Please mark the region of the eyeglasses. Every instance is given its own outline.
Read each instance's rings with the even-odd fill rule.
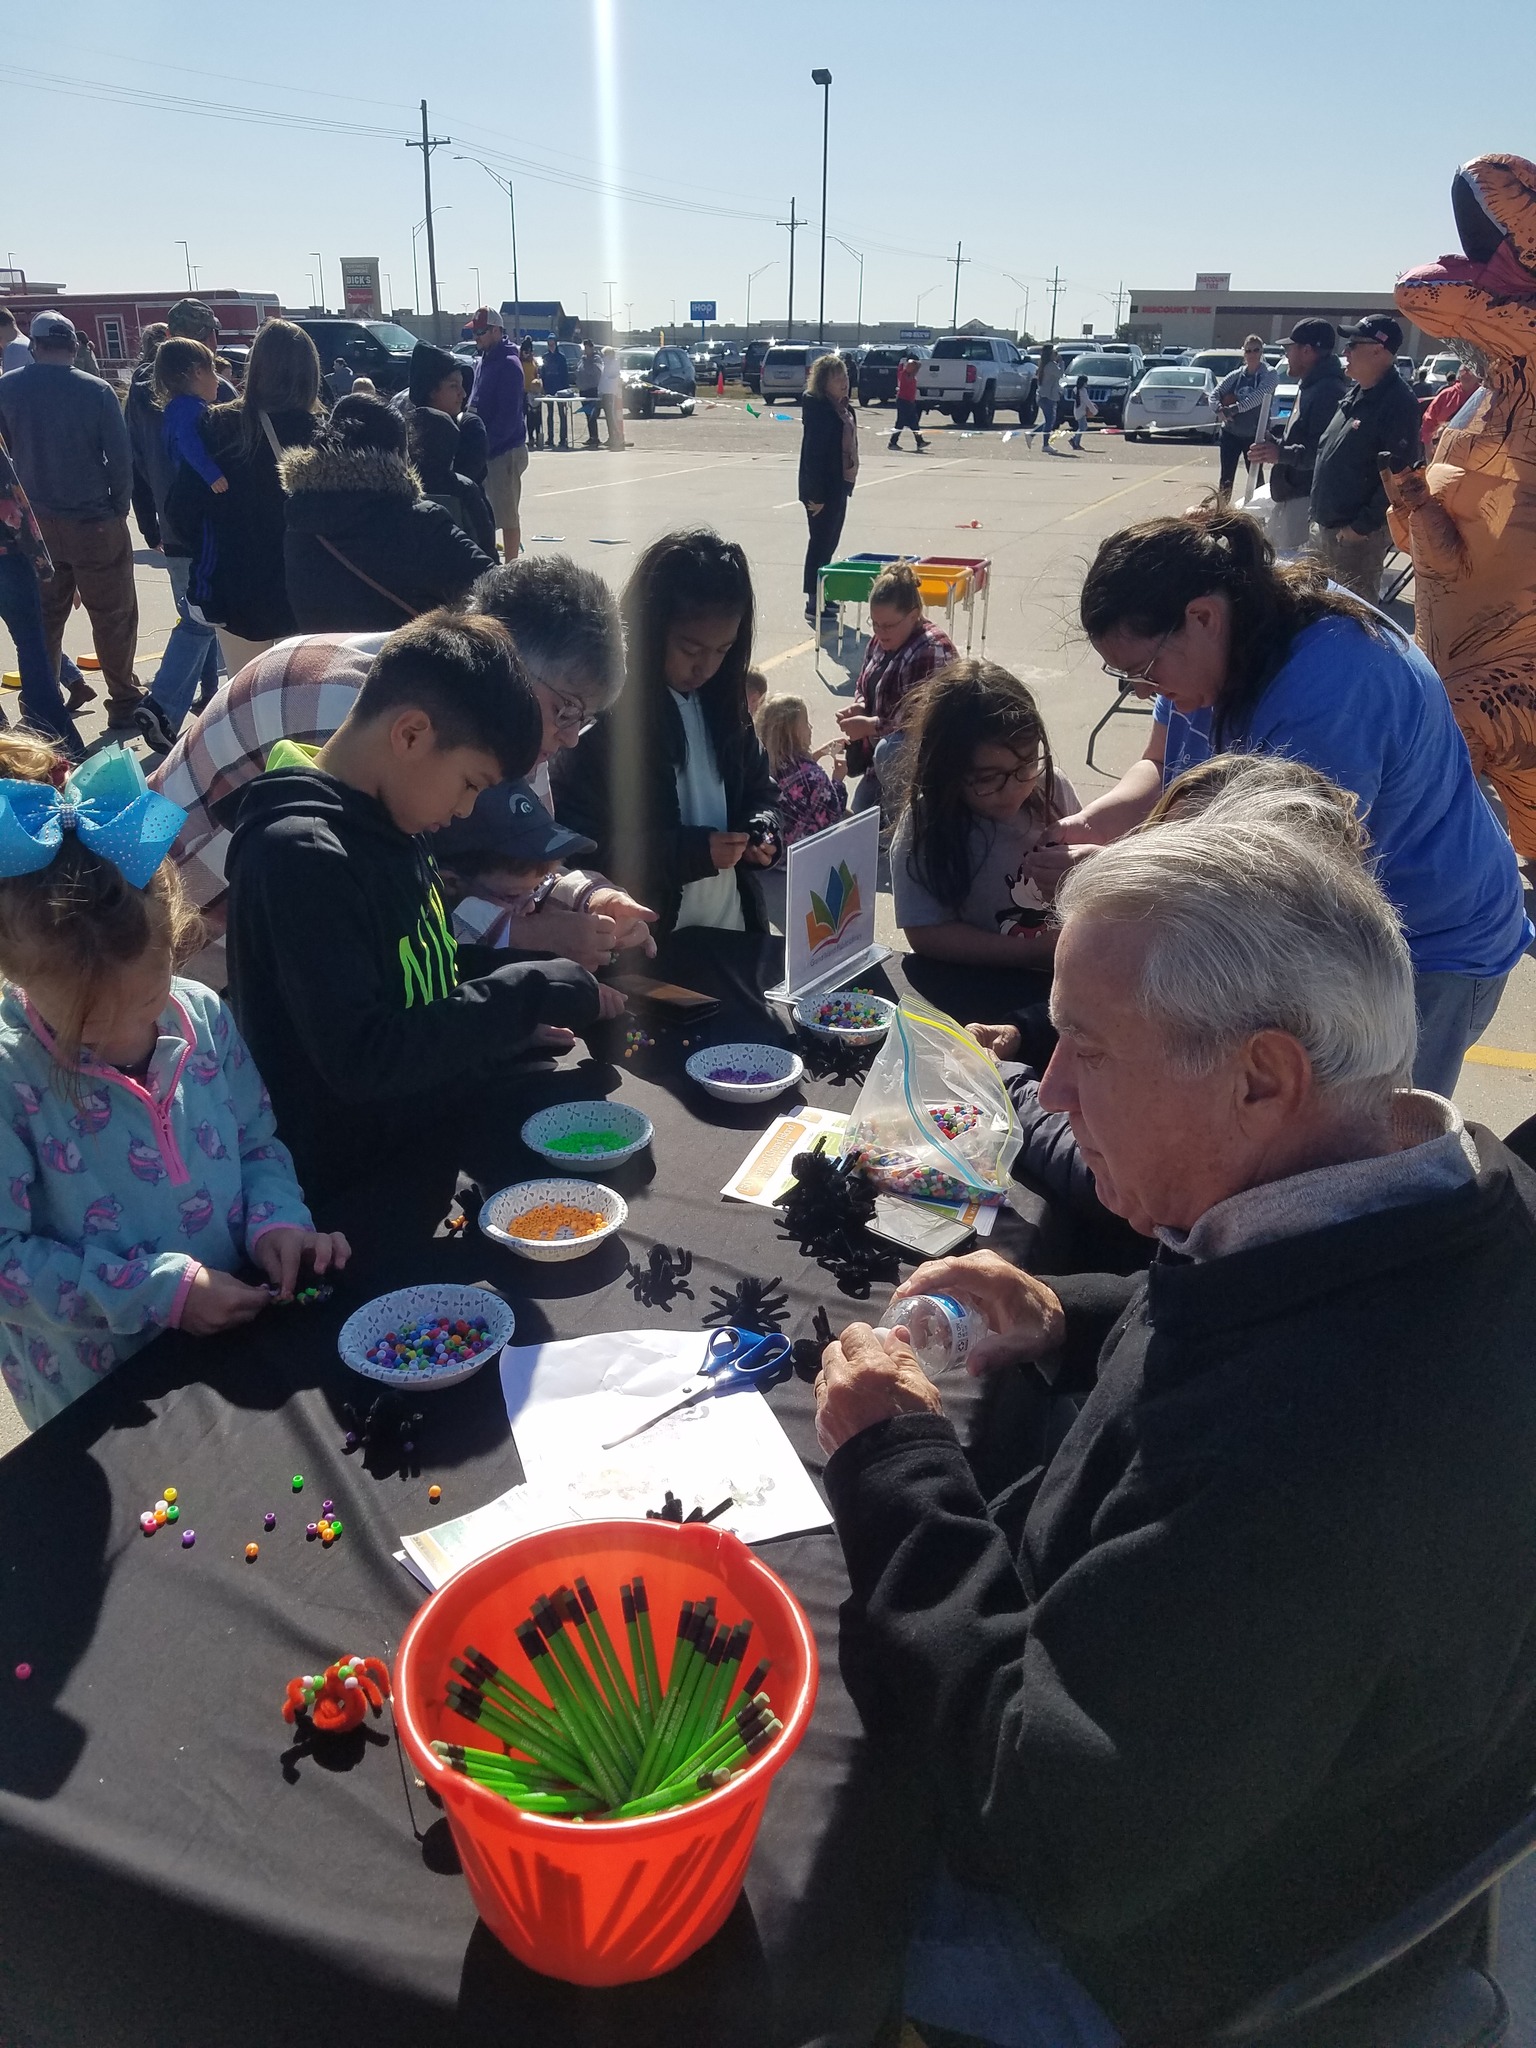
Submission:
[[[560,692],[547,682],[539,685],[554,703],[553,723],[558,731],[581,734],[592,721],[589,717],[586,706],[581,698]]]
[[[1118,668],[1107,662],[1101,662],[1102,671],[1123,688],[1151,684],[1152,672],[1166,645],[1177,627],[1171,627],[1161,637],[1152,655],[1141,670],[1133,672]]]
[[[968,774],[964,779],[966,788],[975,796],[988,797],[1000,794],[1011,784],[1016,783],[1027,786],[1037,781],[1041,772],[1041,764],[1038,756],[1028,763],[1020,765],[1011,770],[999,769],[981,771]]]

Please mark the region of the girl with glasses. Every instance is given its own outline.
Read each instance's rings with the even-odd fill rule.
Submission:
[[[1049,969],[1056,938],[1047,903],[1029,880],[1025,862],[1037,844],[1079,801],[1070,783],[1054,769],[1049,739],[1036,703],[1026,686],[995,662],[958,660],[908,698],[906,757],[911,763],[907,800],[891,846],[891,873],[896,917],[914,953],[962,965]]]

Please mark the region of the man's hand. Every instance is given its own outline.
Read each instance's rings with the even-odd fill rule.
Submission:
[[[625,1013],[628,1007],[627,999],[619,989],[603,984],[599,984],[599,1016],[601,1020],[610,1021]]]
[[[805,505],[806,510],[813,516],[818,515],[824,508],[823,503],[808,501],[802,501]]]
[[[976,1042],[996,1060],[1017,1060],[1022,1049],[1021,1035],[1016,1026],[978,1023],[973,1022],[965,1027]]]
[[[710,856],[717,871],[723,872],[737,866],[748,847],[748,835],[744,832],[712,832],[709,836],[709,846]]]
[[[1264,441],[1250,446],[1248,453],[1250,464],[1261,465],[1271,465],[1281,459],[1281,451],[1273,441]]]
[[[194,1278],[183,1302],[179,1324],[180,1329],[192,1335],[211,1335],[249,1322],[269,1306],[271,1297],[264,1287],[247,1284],[219,1270],[202,1267]]]
[[[253,1256],[283,1300],[291,1300],[301,1266],[307,1257],[316,1279],[333,1270],[339,1272],[347,1263],[352,1248],[342,1233],[307,1232],[292,1226],[278,1226],[265,1232],[255,1246]]]
[[[951,1294],[975,1306],[985,1316],[990,1334],[979,1341],[967,1356],[967,1370],[976,1376],[1005,1364],[1035,1361],[1058,1349],[1065,1337],[1065,1317],[1060,1301],[1049,1286],[1011,1265],[996,1252],[986,1250],[923,1263],[894,1292],[893,1301],[931,1293]]]
[[[829,1455],[857,1433],[893,1416],[906,1413],[942,1414],[941,1398],[908,1345],[893,1339],[889,1350],[870,1326],[855,1322],[824,1351],[816,1386],[818,1440]]]
[[[877,717],[850,710],[837,713],[837,722],[845,739],[858,740],[875,738],[879,730],[879,721]]]
[[[643,905],[616,885],[606,885],[593,891],[587,902],[587,912],[612,921],[615,928],[614,949],[621,951],[643,946],[647,957],[655,957],[656,945],[649,928],[656,920],[658,912]]]

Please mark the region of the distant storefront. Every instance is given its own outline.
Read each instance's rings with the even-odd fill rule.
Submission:
[[[1191,289],[1133,290],[1130,296],[1128,339],[1146,349],[1167,346],[1198,348],[1238,346],[1249,332],[1256,332],[1267,342],[1281,339],[1299,318],[1323,317],[1341,329],[1371,312],[1395,311],[1393,288],[1387,285],[1370,292],[1343,294],[1331,291],[1313,293]],[[1403,352],[1417,359],[1434,350],[1440,341],[1398,315],[1404,326]]]
[[[142,328],[167,318],[170,308],[181,298],[196,296],[213,310],[223,339],[250,341],[264,320],[279,313],[281,303],[275,293],[198,290],[194,295],[182,290],[153,293],[122,293],[63,291],[8,291],[3,298],[26,333],[35,314],[49,309],[64,313],[90,341],[104,369],[131,366],[138,358]]]

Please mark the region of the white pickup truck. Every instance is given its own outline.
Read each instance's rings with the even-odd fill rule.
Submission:
[[[1032,425],[1038,411],[1035,366],[1005,337],[956,334],[937,340],[928,359],[917,364],[919,405],[944,411],[959,425],[969,416],[979,428],[991,427],[998,407],[1015,410],[1021,426]]]

